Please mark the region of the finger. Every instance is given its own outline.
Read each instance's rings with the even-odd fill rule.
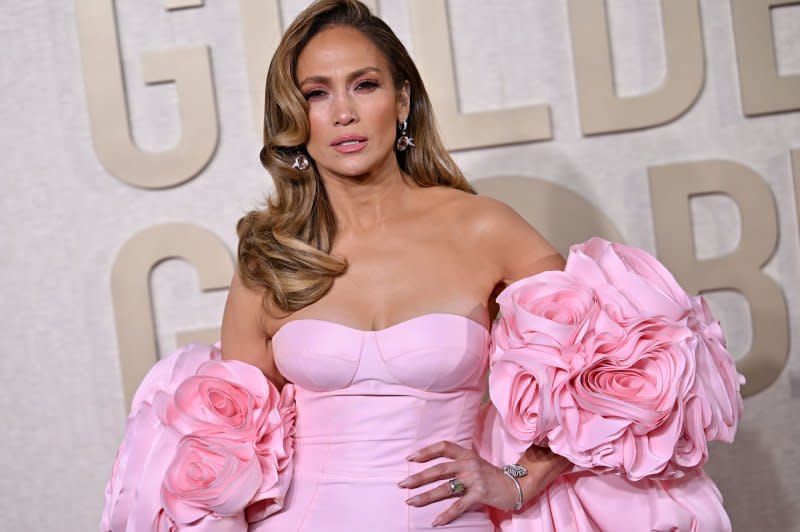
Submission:
[[[413,506],[424,506],[443,499],[453,497],[452,491],[450,487],[449,483],[444,483],[428,491],[416,495],[408,499],[406,503]]]
[[[474,495],[465,494],[462,498],[460,498],[455,502],[446,510],[434,519],[431,526],[440,526],[451,522],[467,510],[473,503],[477,502]]]
[[[440,441],[431,445],[424,447],[407,457],[408,461],[424,462],[439,457],[445,457],[457,460],[472,451],[449,441]]]
[[[398,483],[398,486],[402,488],[415,488],[437,480],[447,479],[455,477],[463,468],[461,462],[453,461],[439,463],[429,467],[415,474],[409,476]]]

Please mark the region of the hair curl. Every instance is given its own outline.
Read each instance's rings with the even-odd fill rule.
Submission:
[[[296,82],[296,64],[301,51],[316,34],[332,26],[348,26],[360,31],[384,54],[392,70],[393,81],[398,90],[408,81],[410,92],[409,134],[415,138],[416,147],[397,154],[398,166],[420,186],[445,186],[475,193],[446,150],[438,133],[432,106],[417,68],[403,45],[385,22],[373,15],[365,5],[356,0],[322,0],[314,3],[299,15],[287,29],[270,63],[266,83],[264,123],[264,145],[260,153],[261,163],[274,179],[275,192],[267,198],[265,208],[248,212],[237,224],[239,273],[245,285],[252,289],[263,289],[265,310],[272,313],[276,308],[288,313],[298,310],[318,300],[326,294],[336,278],[347,270],[347,261],[330,255],[337,228],[335,216],[319,174],[313,163],[303,172],[293,169],[291,165],[298,152],[305,153],[304,144],[309,137],[308,106]]]

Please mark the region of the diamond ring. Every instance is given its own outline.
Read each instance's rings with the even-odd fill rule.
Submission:
[[[451,496],[462,496],[465,491],[465,487],[463,483],[459,480],[454,478],[448,482],[451,492]]]

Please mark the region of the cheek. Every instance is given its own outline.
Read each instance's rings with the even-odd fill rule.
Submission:
[[[322,133],[325,125],[323,118],[324,113],[320,108],[320,106],[314,106],[309,109],[308,117],[309,127],[309,144],[322,137]]]
[[[391,127],[387,128],[393,130],[396,126],[397,119],[396,104],[393,100],[379,102],[378,107],[375,112],[376,116],[380,116],[381,122]]]
[[[381,144],[393,144],[396,134],[397,123],[396,110],[393,101],[373,101],[365,110],[364,116],[368,116],[370,126],[373,136],[380,139]]]

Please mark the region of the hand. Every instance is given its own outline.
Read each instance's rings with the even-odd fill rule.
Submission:
[[[438,457],[446,457],[453,460],[434,465],[404,479],[397,484],[403,488],[413,488],[425,485],[435,481],[456,478],[462,482],[465,487],[465,493],[434,520],[431,526],[439,526],[450,522],[467,510],[473,503],[482,503],[504,510],[511,510],[517,502],[518,495],[514,482],[499,468],[482,459],[474,450],[468,449],[448,441],[442,441],[423,448],[408,457],[408,461],[425,462]],[[416,495],[405,502],[413,506],[424,506],[442,499],[453,497],[449,484],[446,482],[430,490]]]

